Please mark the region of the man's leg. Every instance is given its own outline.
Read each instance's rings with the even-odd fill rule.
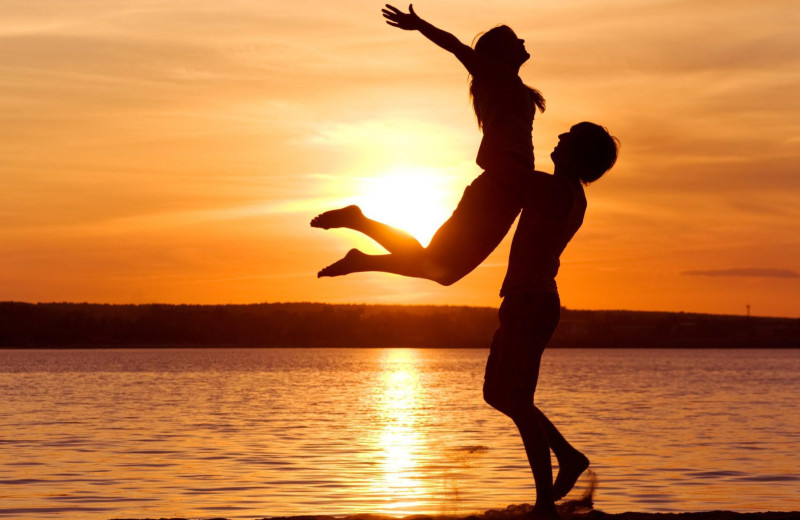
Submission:
[[[508,410],[510,416],[519,430],[533,475],[536,489],[536,500],[534,509],[537,519],[547,520],[559,518],[554,502],[555,502],[549,440],[542,420],[543,414],[533,405],[532,396],[523,393],[510,398],[511,403]]]
[[[589,467],[589,459],[569,443],[543,412],[534,406],[546,433],[550,447],[553,451],[558,461],[559,469],[553,488],[554,499],[559,500],[568,494],[575,485],[579,477]]]
[[[546,426],[552,426],[533,403],[533,396],[538,378],[541,355],[557,324],[560,308],[556,294],[511,294],[505,298],[500,310],[500,327],[494,336],[487,366],[484,387],[484,397],[489,404],[512,419],[520,432],[536,485],[536,496],[535,511],[538,517],[544,519],[559,518],[555,506],[550,446]]]

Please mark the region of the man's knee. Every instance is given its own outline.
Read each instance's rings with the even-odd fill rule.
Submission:
[[[483,393],[484,401],[495,409],[499,409],[502,404],[500,395],[496,388],[492,387],[485,382],[483,388]]]
[[[530,409],[533,405],[533,397],[531,393],[522,389],[501,385],[484,383],[483,394],[485,402],[497,410],[512,418]]]

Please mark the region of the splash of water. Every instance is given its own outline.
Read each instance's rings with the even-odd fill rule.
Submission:
[[[585,514],[593,510],[593,500],[595,491],[597,487],[597,475],[590,469],[586,471],[587,487],[579,499],[563,500],[557,505],[558,512],[562,519],[568,519],[576,515]]]

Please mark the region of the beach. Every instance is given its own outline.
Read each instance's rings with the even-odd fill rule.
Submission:
[[[796,520],[800,519],[800,511],[784,512],[756,512],[744,513],[729,511],[716,511],[669,513],[655,513],[629,512],[609,514],[602,511],[584,507],[580,503],[568,502],[558,507],[563,520]],[[503,510],[490,510],[483,513],[463,516],[429,515],[413,515],[402,517],[368,514],[359,514],[344,516],[307,515],[278,517],[264,517],[258,520],[534,520],[530,513],[532,506],[528,504],[510,506]],[[113,519],[116,520],[195,520],[187,518],[161,518],[159,519]],[[229,520],[225,518],[215,518],[209,520]]]

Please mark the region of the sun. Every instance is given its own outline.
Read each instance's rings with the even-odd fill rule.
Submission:
[[[395,167],[375,175],[362,178],[358,203],[366,216],[404,230],[419,240],[423,245],[427,245],[436,230],[451,214],[455,208],[458,193],[452,176],[443,171],[432,168],[410,167]]]

